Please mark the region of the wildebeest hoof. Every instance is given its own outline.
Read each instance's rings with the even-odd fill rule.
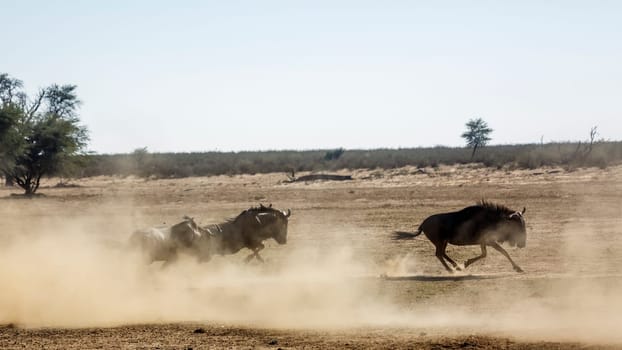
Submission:
[[[514,270],[519,273],[524,273],[524,269],[523,271],[519,266],[514,266]]]

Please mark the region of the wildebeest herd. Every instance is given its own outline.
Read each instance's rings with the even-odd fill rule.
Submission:
[[[181,253],[196,257],[199,262],[207,262],[215,255],[235,254],[245,247],[253,252],[244,260],[248,262],[254,258],[263,262],[259,252],[265,247],[263,241],[273,238],[279,244],[286,244],[288,223],[292,210],[282,211],[261,204],[243,211],[236,217],[219,224],[200,226],[191,217],[184,217],[182,222],[169,226],[156,227],[135,231],[130,238],[131,246],[140,248],[147,262],[162,261],[167,265],[175,261]],[[393,240],[411,239],[423,233],[434,245],[436,249],[435,255],[448,272],[462,269],[446,252],[447,245],[480,245],[482,254],[464,262],[464,268],[487,256],[487,247],[491,247],[507,257],[516,272],[524,272],[499,244],[507,242],[512,246],[525,247],[526,243],[525,208],[521,211],[514,211],[505,206],[483,201],[455,212],[437,214],[430,216],[423,221],[416,232],[397,231],[393,233]]]

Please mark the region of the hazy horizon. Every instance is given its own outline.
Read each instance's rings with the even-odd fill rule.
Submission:
[[[78,85],[78,96],[83,102],[79,115],[91,134],[90,150],[102,154],[129,153],[142,146],[159,153],[335,149],[386,149],[465,145],[460,136],[470,118],[481,117],[494,129],[491,144],[522,144],[587,140],[592,126],[598,126],[599,139],[619,140],[622,133],[622,83],[622,3],[611,1],[486,2],[428,1],[379,3],[371,1],[279,1],[251,2],[186,1],[171,3],[156,1],[65,2],[25,1],[0,4],[8,34],[2,39],[8,55],[0,57],[0,71],[22,80],[29,93],[53,83]]]
[[[390,150],[424,149],[443,148],[466,148],[470,149],[470,147],[463,145],[457,145],[453,146],[445,145],[430,145],[428,146],[398,147],[355,148],[336,147],[297,149],[288,148],[278,149],[250,149],[228,150],[213,149],[197,150],[169,151],[155,151],[146,147],[148,153],[157,154],[177,153],[181,154],[186,153],[247,153],[280,152],[321,152],[330,151],[341,148],[347,151],[367,151]],[[539,145],[539,142],[531,143],[511,143],[503,144],[491,143],[481,148],[493,147]],[[130,150],[117,152],[93,152],[97,155],[105,155],[130,154],[137,150],[146,148],[144,147],[138,147]],[[544,142],[543,145],[552,144],[561,144],[568,143],[589,142],[589,136],[582,140],[574,140],[554,141]],[[622,142],[622,140],[595,140],[595,142]]]

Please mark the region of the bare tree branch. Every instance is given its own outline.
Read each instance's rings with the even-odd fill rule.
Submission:
[[[37,95],[26,112],[27,120],[31,120],[40,107],[44,98],[45,98],[46,93],[45,89],[40,89]]]

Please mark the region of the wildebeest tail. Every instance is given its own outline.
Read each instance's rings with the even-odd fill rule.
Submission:
[[[399,240],[412,239],[418,236],[422,233],[422,229],[419,229],[415,232],[395,231],[394,230],[392,238],[395,240]]]

